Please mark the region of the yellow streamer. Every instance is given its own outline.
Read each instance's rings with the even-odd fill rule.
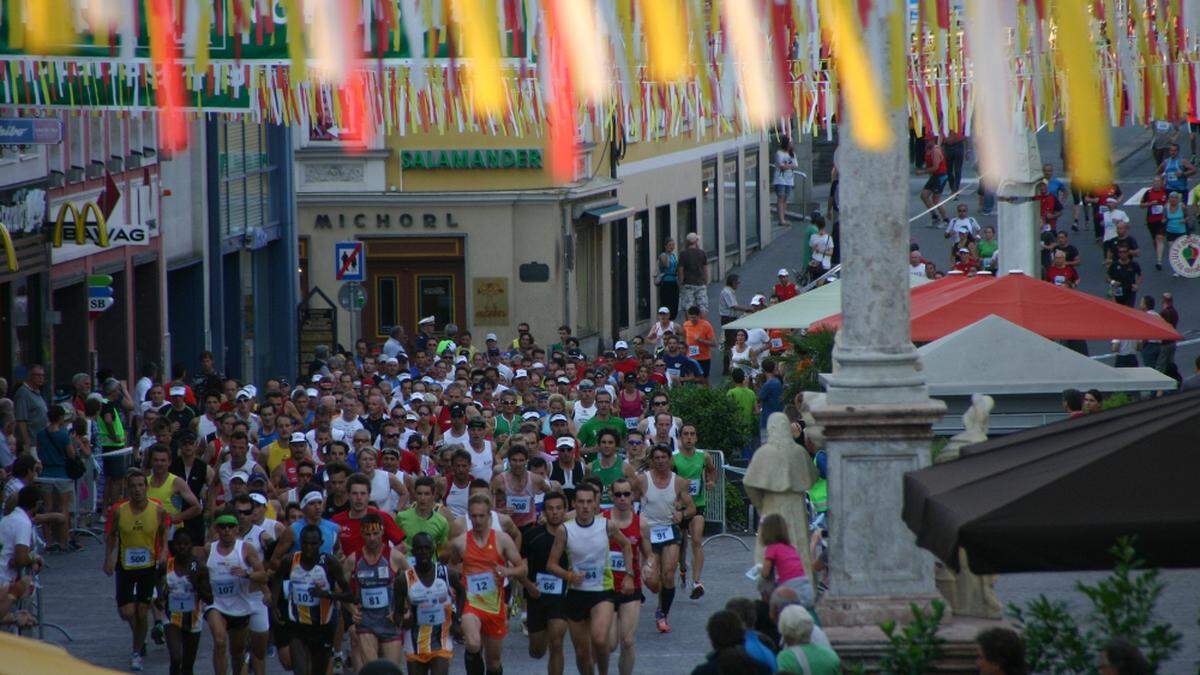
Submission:
[[[199,8],[199,17],[197,29],[197,39],[195,57],[195,72],[203,74],[208,72],[210,53],[210,36],[212,21],[212,5],[208,2],[201,2]]]
[[[1054,4],[1054,14],[1057,26],[1057,55],[1066,79],[1068,163],[1073,182],[1084,189],[1096,189],[1110,184],[1112,180],[1109,134],[1105,124],[1094,52],[1088,42],[1087,30],[1089,15],[1083,0],[1057,0]]]
[[[303,25],[303,15],[300,8],[300,0],[283,0],[287,24],[287,34],[288,52],[291,65],[291,78],[293,82],[302,82],[307,80],[305,39]],[[207,42],[206,37],[201,40]]]
[[[638,0],[648,47],[651,77],[660,82],[672,82],[684,79],[688,74],[688,60],[685,42],[686,31],[680,29],[685,23],[681,0]]]
[[[76,37],[72,17],[74,13],[69,0],[36,0],[26,4],[28,15],[27,20],[26,47],[29,52],[38,53],[65,53]],[[10,3],[10,9],[16,3]]]
[[[502,111],[504,98],[502,89],[503,79],[500,67],[500,45],[496,27],[498,20],[496,13],[496,3],[492,0],[452,0],[453,17],[460,27],[456,45],[463,50],[464,55],[469,61],[466,71],[466,79],[469,83],[474,100],[474,106],[478,114],[494,114]]]
[[[907,89],[907,57],[909,44],[907,26],[907,0],[893,0],[890,14],[888,18],[890,59],[891,73],[889,105],[895,108],[904,105]]]
[[[856,16],[856,10],[851,0],[820,0],[824,28],[827,33],[827,39],[833,46],[840,85],[846,98],[844,107],[849,113],[851,124],[851,133],[855,142],[866,150],[881,152],[887,149],[894,140],[887,122],[886,107],[881,97],[873,65],[870,61],[862,40],[862,31]]]

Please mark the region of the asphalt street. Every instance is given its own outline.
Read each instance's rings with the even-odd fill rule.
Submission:
[[[43,572],[44,621],[57,624],[69,632],[74,640],[68,641],[57,631],[47,628],[45,634],[47,640],[63,646],[74,655],[91,663],[122,671],[129,669],[130,632],[117,616],[113,581],[102,572],[102,546],[85,538],[86,551],[48,557],[49,568]],[[703,660],[709,646],[703,626],[711,613],[722,608],[728,599],[739,595],[749,597],[755,594],[754,584],[743,575],[752,564],[752,555],[738,541],[720,537],[707,545],[704,579],[707,594],[699,600],[690,600],[685,593],[679,592],[671,613],[672,633],[659,635],[654,626],[654,599],[649,596],[643,610],[637,636],[637,672],[686,673]],[[513,619],[505,645],[503,661],[506,672],[519,674],[545,672],[545,659],[536,662],[527,655],[528,640],[522,633],[520,621]],[[165,647],[150,643],[144,673],[168,673],[169,659]],[[211,641],[205,629],[196,666],[196,673],[211,673]],[[451,673],[465,673],[460,645],[451,669]],[[574,672],[574,653],[567,638],[566,655],[567,672]],[[269,659],[268,673],[284,673],[277,660]],[[612,663],[614,673],[617,657],[614,653]]]

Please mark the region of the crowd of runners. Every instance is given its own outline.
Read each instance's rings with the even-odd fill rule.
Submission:
[[[527,635],[529,657],[546,660],[549,673],[564,671],[564,641],[570,640],[579,673],[635,672],[635,634],[646,602],[658,632],[667,633],[677,592],[696,600],[703,596],[705,501],[718,476],[712,455],[697,449],[697,427],[671,413],[667,374],[649,354],[634,355],[624,348],[587,360],[567,333],[546,351],[536,345],[524,324],[515,340],[500,342],[490,333],[477,349],[464,334],[437,338],[428,320],[411,343],[399,329],[381,346],[360,341],[352,354],[319,353],[299,384],[274,379],[255,385],[221,377],[207,356],[197,373],[162,381],[148,375],[132,392],[102,379],[101,394],[90,393],[91,381],[80,382],[79,400],[48,404],[46,426],[15,432],[18,458],[10,467],[0,540],[14,543],[0,553],[0,615],[22,620],[9,610],[40,563],[35,531],[60,550],[79,548],[65,522],[92,515],[52,501],[76,483],[76,460],[97,467],[105,485],[96,512],[105,534],[104,572],[114,578],[116,612],[129,629],[129,669],[141,671],[148,641],[167,645],[172,673],[192,673],[204,630],[211,636],[213,672],[265,672],[270,659],[296,674],[352,672],[379,658],[405,665],[408,673],[446,673],[457,657],[471,674],[503,673],[502,644],[512,630]]]

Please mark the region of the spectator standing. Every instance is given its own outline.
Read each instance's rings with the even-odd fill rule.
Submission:
[[[36,452],[36,439],[39,433],[48,426],[48,405],[41,392],[45,384],[45,369],[38,364],[29,367],[26,379],[16,389],[13,398],[17,434],[18,452]]]
[[[777,672],[801,675],[838,675],[841,671],[840,659],[833,650],[812,643],[814,624],[813,618],[805,608],[799,605],[792,605],[785,608],[780,615],[778,623],[783,647],[777,658]]]
[[[786,210],[794,185],[794,181],[799,165],[789,138],[785,136],[780,136],[780,146],[776,153],[776,171],[773,181],[773,187],[776,197],[777,215],[781,226],[788,225]]]
[[[1194,373],[1190,376],[1182,381],[1181,386],[1181,391],[1189,391],[1197,389],[1200,389],[1200,356],[1198,356],[1195,361],[1194,366]]]
[[[1140,362],[1147,367],[1154,367],[1158,363],[1158,359],[1161,352],[1161,341],[1157,340],[1143,340],[1140,345],[1139,352]],[[1157,317],[1159,315],[1155,308],[1156,302],[1154,297],[1150,295],[1146,295],[1141,298],[1138,305],[1139,309]]]
[[[811,252],[811,258],[808,265],[808,273],[810,282],[831,269],[835,247],[834,239],[826,230],[826,225],[824,220],[817,223],[818,231],[809,237],[809,248]]]
[[[719,299],[719,316],[723,331],[723,370],[728,373],[729,359],[729,351],[734,341],[736,331],[729,329],[728,325],[737,320],[740,315],[752,311],[750,307],[738,304],[736,292],[740,282],[739,274],[732,273],[727,276],[725,285],[722,290]]]
[[[760,409],[760,429],[765,430],[768,418],[773,412],[783,412],[783,385],[776,372],[776,362],[772,358],[768,358],[763,361],[761,366],[763,379],[758,391],[758,397]]]
[[[1176,342],[1172,340],[1164,340],[1156,363],[1151,365],[1161,372],[1170,376],[1178,381],[1182,379],[1175,361]],[[1172,328],[1177,328],[1179,321],[1179,314],[1173,302],[1173,295],[1169,292],[1163,292],[1161,296],[1161,303],[1159,314]]]
[[[391,330],[388,337],[383,346],[381,352],[387,358],[395,358],[406,351],[404,346],[405,336],[405,330],[401,325],[395,325]]]
[[[671,308],[673,312],[679,305],[679,257],[676,251],[676,244],[673,238],[669,238],[665,241],[663,250],[658,257],[658,273],[656,281],[659,291],[659,304]]]
[[[700,246],[700,236],[693,232],[687,235],[686,240],[687,244],[685,250],[679,255],[679,269],[681,270],[679,307],[671,307],[672,316],[687,307],[694,305],[700,307],[702,314],[706,316],[708,305],[706,285],[708,281],[707,264],[707,256]]]
[[[1149,125],[1153,133],[1151,147],[1153,159],[1156,166],[1161,165],[1166,158],[1171,145],[1177,143],[1179,139],[1179,129],[1170,120],[1153,120]]]
[[[797,296],[799,293],[795,284],[790,281],[790,272],[785,268],[780,268],[777,273],[778,281],[774,287],[774,294],[780,303]]]

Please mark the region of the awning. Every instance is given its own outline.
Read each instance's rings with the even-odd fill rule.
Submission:
[[[592,207],[587,209],[579,216],[579,220],[587,224],[596,225],[602,225],[622,219],[631,217],[634,213],[634,208],[616,204],[609,204],[611,205]]]
[[[768,329],[806,329],[814,322],[842,311],[841,280],[834,280],[824,285],[762,310],[745,316],[728,325],[722,326],[722,329],[731,330],[743,329],[748,330],[757,328]],[[930,279],[909,275],[910,287],[914,288],[930,283]]]
[[[972,570],[978,574],[1019,572],[1111,569],[1110,547],[1122,536],[1137,535],[1136,550],[1149,567],[1181,568],[1200,567],[1200,492],[1195,489],[1195,478],[1200,468],[1200,391],[1192,391],[1152,399],[1043,426],[963,448],[961,458],[905,474],[903,519],[921,546],[957,570],[959,548],[966,549]]]
[[[1001,277],[977,276],[947,284],[943,279],[912,292],[910,309],[912,342],[929,342],[948,335],[993,314],[1051,340],[1099,340],[1103,339],[1180,340],[1182,336],[1158,315],[1122,305],[1104,298],[1032,278],[1020,273],[1011,273]],[[840,327],[842,316],[836,313],[816,323],[834,328]]]

